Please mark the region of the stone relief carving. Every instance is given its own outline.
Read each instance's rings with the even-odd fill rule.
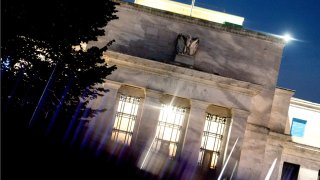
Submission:
[[[177,37],[176,48],[176,50],[177,54],[188,55],[192,56],[196,53],[199,43],[199,38],[195,37],[191,37],[190,35],[185,35],[180,33]]]

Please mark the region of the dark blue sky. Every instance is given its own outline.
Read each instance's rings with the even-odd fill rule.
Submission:
[[[196,6],[198,6],[220,11],[244,17],[244,28],[258,31],[281,35],[289,33],[295,38],[302,41],[292,41],[285,46],[278,80],[278,86],[295,90],[295,97],[315,102],[320,103],[320,0],[236,0],[196,0]],[[191,0],[177,0],[180,2],[191,4]]]
[[[315,102],[320,103],[320,0],[314,0],[257,0],[196,0],[196,6],[204,7],[244,17],[244,28],[258,31],[281,35],[289,33],[295,38],[302,41],[292,41],[285,46],[278,80],[278,86],[295,90],[295,97]],[[191,3],[191,0],[180,0],[178,2]]]
[[[236,0],[196,0],[196,6],[202,7],[240,16],[246,18],[243,25],[245,29],[247,29],[281,35],[288,33],[300,41],[292,41],[285,46],[282,59],[278,81],[278,86],[281,87],[295,90],[295,94],[294,97],[314,102],[320,103],[320,0]],[[191,4],[191,0],[175,0],[184,3]]]

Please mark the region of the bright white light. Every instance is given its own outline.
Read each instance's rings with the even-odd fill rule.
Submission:
[[[283,36],[283,40],[284,38],[285,42],[289,43],[288,42],[295,39],[293,38],[292,38],[290,34],[286,34]]]
[[[290,33],[286,33],[283,35],[274,34],[266,32],[260,31],[258,32],[275,37],[283,40],[283,42],[288,43],[292,41],[301,42],[305,42],[305,41],[300,39],[296,39],[296,38],[290,35]]]

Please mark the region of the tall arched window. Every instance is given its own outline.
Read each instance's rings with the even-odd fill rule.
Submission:
[[[186,113],[186,108],[175,106],[170,105],[166,104],[162,104],[157,128],[156,133],[156,137],[155,142],[153,147],[155,151],[156,151],[169,155],[170,158],[174,158],[176,154],[176,152],[180,142],[181,134]]]
[[[228,109],[212,105],[208,108],[205,121],[201,143],[200,151],[198,160],[198,164],[204,169],[208,170],[209,169],[213,170],[217,168],[219,161],[223,155],[224,143],[226,139],[228,129],[228,125],[230,117],[230,112]]]
[[[198,163],[200,164],[204,164],[208,165],[210,169],[215,169],[218,161],[218,159],[221,153],[221,147],[224,134],[225,130],[225,126],[227,118],[225,117],[219,117],[219,116],[207,113],[205,123],[201,145]]]
[[[123,143],[123,144],[130,145],[136,120],[137,118],[138,109],[140,104],[141,98],[137,97],[130,96],[124,95],[120,95],[120,97],[117,111],[115,121],[112,132],[112,140]]]
[[[140,113],[140,109],[144,94],[142,89],[129,86],[122,86],[119,90],[119,94],[117,110],[116,109],[115,121],[113,126],[111,138],[114,142],[118,142],[125,145],[130,145],[132,140],[135,128],[137,125],[137,120]]]
[[[169,157],[171,159],[175,158],[177,154],[181,149],[181,145],[185,130],[185,124],[187,116],[189,109],[189,101],[181,98],[166,96],[162,97],[162,103],[160,113],[156,130],[155,140],[152,147],[153,151]]]

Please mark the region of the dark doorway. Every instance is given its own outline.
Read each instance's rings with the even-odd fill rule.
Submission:
[[[300,169],[300,165],[295,164],[286,162],[283,163],[283,164],[281,180],[296,180],[298,179],[299,169]]]

